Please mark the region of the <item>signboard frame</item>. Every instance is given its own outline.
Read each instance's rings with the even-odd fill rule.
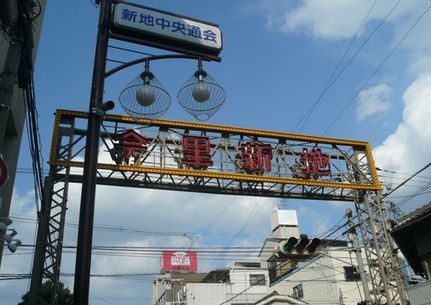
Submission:
[[[116,115],[105,115],[104,122],[110,126],[117,126],[121,131],[130,128],[147,129],[162,133],[150,140],[151,145],[142,152],[146,156],[155,151],[167,151],[165,158],[156,160],[157,167],[145,161],[137,163],[130,157],[130,162],[98,162],[98,184],[138,187],[224,194],[290,198],[303,198],[321,200],[354,201],[356,190],[375,191],[381,188],[369,143],[364,141],[296,134],[275,131],[243,128],[159,119],[155,120],[139,119]],[[205,134],[211,137],[215,136],[221,141],[229,141],[228,150],[234,149],[233,154],[225,155],[225,159],[230,158],[240,149],[240,145],[230,146],[240,138],[253,138],[264,141],[268,139],[277,139],[279,150],[286,146],[304,143],[321,147],[330,147],[340,152],[343,162],[348,162],[354,172],[348,174],[351,180],[318,179],[276,175],[269,173],[256,174],[229,170],[225,168],[222,172],[215,167],[204,169],[195,169],[182,166],[178,163],[174,166],[161,166],[172,159],[174,151],[181,151],[181,139],[163,140],[160,136],[170,130],[177,134]],[[86,134],[76,129],[78,125],[85,124],[88,113],[66,110],[57,110],[49,164],[64,167],[82,168],[84,163],[77,159],[65,161],[62,156],[69,154],[75,155],[72,151],[82,151]],[[116,135],[107,129],[112,127],[106,126],[101,138],[107,153],[113,154],[111,139]],[[72,133],[81,139],[74,141],[72,146],[61,146],[62,138]],[[66,133],[61,127],[63,122],[75,122],[75,129]],[[213,143],[210,150],[220,152],[220,157],[225,153],[220,141],[219,144]],[[72,174],[69,178],[71,182],[82,183],[82,174]],[[342,152],[343,147],[349,150],[349,156]],[[298,154],[289,157],[299,158]],[[358,167],[353,164],[358,163]]]

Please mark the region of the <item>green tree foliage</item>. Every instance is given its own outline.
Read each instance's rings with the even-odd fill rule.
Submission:
[[[73,301],[73,296],[71,292],[64,284],[60,282],[59,284],[59,288],[58,305],[72,305]],[[41,288],[40,290],[39,297],[44,301],[49,304],[51,303],[51,298],[53,287],[53,283],[50,281],[46,281],[48,282],[43,283]],[[28,292],[22,296],[22,301],[17,305],[28,305],[29,299],[29,294]]]

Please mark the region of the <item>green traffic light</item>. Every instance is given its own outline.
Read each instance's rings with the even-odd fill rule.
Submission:
[[[295,247],[298,242],[298,239],[294,237],[290,237],[283,246],[283,252],[288,253],[290,253]]]

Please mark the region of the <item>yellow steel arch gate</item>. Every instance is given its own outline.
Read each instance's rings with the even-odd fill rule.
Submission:
[[[380,201],[380,184],[369,143],[362,141],[287,133],[282,132],[166,120],[139,119],[123,116],[105,115],[102,124],[97,183],[107,185],[224,194],[323,200],[351,201],[355,204],[358,223],[362,236],[368,266],[369,288],[375,304],[406,304],[406,299],[400,276],[399,264],[388,231],[387,220]],[[70,182],[83,183],[82,171],[86,139],[87,113],[67,110],[57,110],[55,119],[50,157],[50,175],[46,178],[45,193],[33,269],[32,287],[38,287],[44,275],[58,284],[68,188]]]

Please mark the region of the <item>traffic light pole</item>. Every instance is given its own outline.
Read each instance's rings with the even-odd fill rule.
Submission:
[[[93,226],[94,220],[95,198],[99,141],[102,117],[94,112],[103,103],[103,96],[108,45],[112,2],[112,0],[104,0],[100,2],[100,9],[94,65],[90,100],[89,107],[89,113],[83,175],[82,191],[81,196],[79,225],[77,251],[75,270],[73,305],[88,305],[89,288],[92,250]]]

